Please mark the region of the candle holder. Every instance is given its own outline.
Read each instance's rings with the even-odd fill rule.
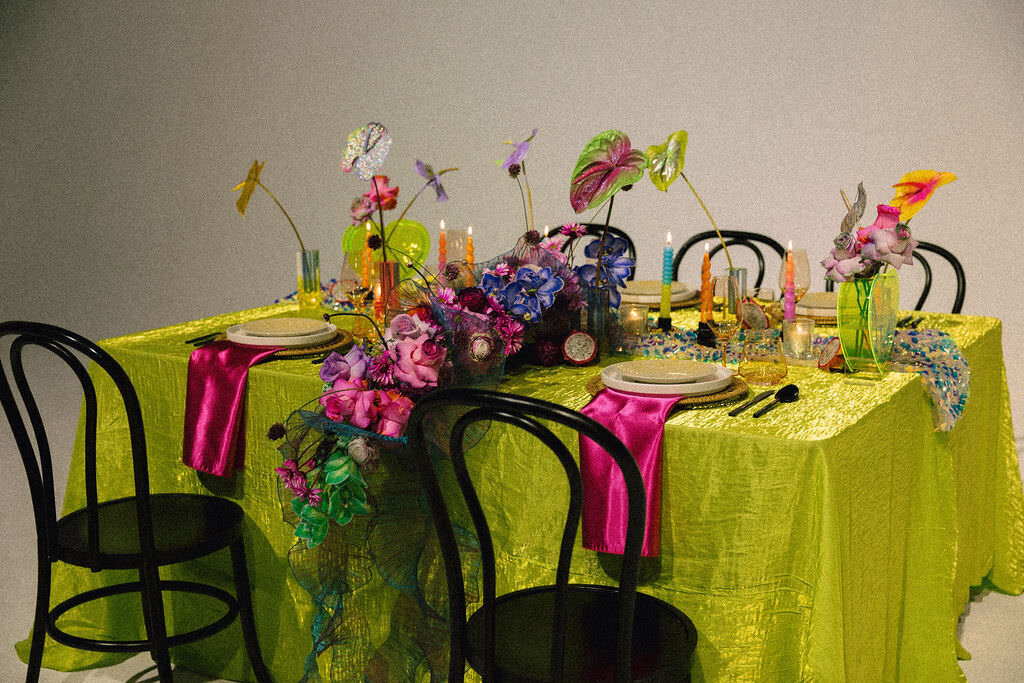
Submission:
[[[783,320],[783,350],[787,359],[801,363],[816,360],[812,346],[815,324],[814,319],[803,317],[798,317],[791,320]]]

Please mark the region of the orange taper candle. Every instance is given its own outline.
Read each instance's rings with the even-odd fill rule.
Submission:
[[[712,294],[710,290],[711,277],[710,272],[711,269],[708,243],[704,243],[705,251],[703,258],[701,272],[701,291],[700,322],[707,322],[711,308]]]
[[[440,220],[440,235],[438,243],[439,265],[439,271],[443,271],[447,262],[447,243],[445,229],[445,224],[444,220]]]
[[[370,272],[370,266],[372,259],[372,251],[369,245],[369,241],[371,233],[371,225],[368,221],[366,224],[366,233],[364,243],[364,249],[362,254],[361,273],[361,287],[368,289],[371,285]]]
[[[474,256],[475,258],[472,234],[472,226],[469,226],[467,230],[466,253],[466,259],[467,265],[472,266],[474,265]]]

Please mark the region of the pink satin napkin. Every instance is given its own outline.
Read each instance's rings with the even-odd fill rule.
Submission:
[[[187,380],[183,451],[183,463],[197,470],[220,476],[230,476],[244,466],[245,434],[244,410],[247,375],[250,367],[273,355],[284,347],[252,346],[241,345],[226,341],[215,341],[195,349],[190,356]]]
[[[663,432],[668,413],[679,400],[679,396],[627,394],[606,388],[580,411],[605,426],[619,438],[635,457],[643,479],[647,497],[645,533],[641,556],[657,556],[660,551],[660,505]],[[628,497],[621,472],[611,457],[588,438],[580,436],[580,462],[583,485],[582,522],[582,547],[602,552],[620,554],[624,550],[628,513]]]

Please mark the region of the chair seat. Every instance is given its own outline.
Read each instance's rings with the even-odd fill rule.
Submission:
[[[495,662],[497,679],[504,681],[549,681],[555,586],[544,586],[514,592],[498,597],[495,603]],[[615,628],[619,594],[614,587],[569,584],[563,681],[612,681],[615,661]],[[694,625],[684,613],[663,601],[637,592],[632,647],[632,680],[637,681],[688,681],[697,637]],[[483,655],[485,610],[480,608],[467,622],[467,658],[477,672],[484,669]]]
[[[210,496],[189,494],[154,494],[150,496],[157,564],[162,565],[181,562],[201,557],[229,545],[240,537],[243,512],[239,505],[229,500]],[[57,522],[58,559],[79,566],[91,567],[98,562],[98,568],[137,568],[142,562],[139,541],[135,498],[127,497],[98,504],[99,526],[99,554],[95,562],[89,550],[87,517],[84,509],[68,514]]]

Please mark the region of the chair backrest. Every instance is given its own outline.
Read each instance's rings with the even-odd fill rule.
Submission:
[[[752,251],[756,259],[758,271],[754,287],[758,288],[762,284],[766,268],[765,260],[760,245],[770,249],[778,255],[781,263],[785,258],[785,250],[780,243],[768,236],[747,231],[733,230],[720,230],[721,234],[727,246],[735,245],[744,247]],[[690,237],[677,251],[673,260],[673,280],[679,280],[679,270],[684,257],[689,250],[696,245],[707,241],[712,243],[709,253],[712,258],[723,248],[716,231],[710,230],[698,233]]]
[[[626,243],[626,255],[635,261],[637,252],[634,243],[628,234],[621,229],[613,226],[607,226],[607,230],[608,234],[623,239]],[[586,230],[588,236],[600,237],[606,226],[598,223],[583,223],[582,225]],[[561,250],[564,252],[570,249],[576,238],[570,238],[563,243]],[[635,279],[636,267],[626,279],[631,280]]]
[[[462,680],[466,613],[462,566],[448,505],[440,485],[436,467],[440,460],[437,448],[447,448],[458,485],[478,535],[483,575],[483,601],[489,619],[485,623],[484,680],[493,679],[494,663],[494,612],[496,573],[493,542],[486,518],[467,469],[464,448],[467,429],[479,422],[500,422],[523,431],[502,442],[522,444],[518,439],[532,436],[558,458],[569,482],[569,505],[561,541],[556,575],[552,654],[553,678],[557,681],[564,650],[564,629],[570,562],[581,514],[582,482],[579,468],[570,450],[541,420],[562,425],[592,440],[610,455],[622,473],[627,488],[629,516],[619,584],[619,608],[617,628],[616,680],[628,679],[631,656],[633,617],[640,552],[644,533],[646,496],[641,475],[632,454],[610,431],[587,416],[559,405],[527,397],[475,389],[448,389],[431,392],[417,403],[408,421],[409,450],[417,460],[444,558],[449,594],[451,680]],[[446,443],[430,448],[424,425],[437,425],[441,414],[454,423]]]
[[[918,311],[922,310],[924,304],[930,292],[932,283],[932,266],[921,252],[929,252],[937,255],[941,258],[946,260],[953,270],[956,281],[956,292],[951,312],[957,314],[961,313],[966,293],[966,279],[965,272],[960,262],[951,252],[936,244],[927,242],[919,242],[913,253],[914,262],[921,265],[924,273],[924,282],[921,293],[915,305],[913,310]],[[834,291],[834,281],[826,280],[826,291]]]
[[[0,350],[10,338],[8,362],[0,355],[0,400],[22,459],[30,487],[37,534],[41,550],[45,548],[47,560],[57,560],[56,512],[52,460],[46,429],[25,372],[24,352],[27,347],[37,347],[53,353],[75,373],[81,385],[85,410],[84,432],[86,508],[89,551],[94,558],[98,555],[99,524],[96,455],[97,425],[97,396],[91,375],[80,357],[84,357],[107,374],[118,389],[125,409],[132,453],[141,552],[145,561],[151,561],[154,553],[146,449],[140,405],[132,383],[122,368],[109,354],[94,343],[75,333],[55,326],[35,322],[9,321],[0,323]],[[94,562],[91,568],[98,569],[100,563]]]

